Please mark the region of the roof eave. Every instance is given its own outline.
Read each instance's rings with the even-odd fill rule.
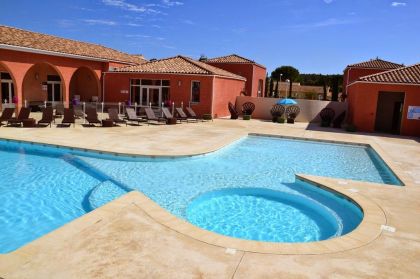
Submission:
[[[390,82],[372,81],[357,80],[349,84],[348,87],[349,87],[355,84],[360,83],[378,84],[395,85],[403,85],[416,86],[420,86],[420,83],[410,83]]]
[[[242,77],[235,77],[220,75],[215,74],[193,73],[183,73],[163,72],[148,72],[130,71],[108,71],[103,73],[111,73],[130,74],[155,74],[160,75],[158,74],[169,75],[186,75],[201,76],[214,77],[218,77],[237,80],[246,81],[246,78]]]
[[[27,52],[39,54],[50,55],[69,58],[87,60],[91,61],[106,62],[113,62],[126,64],[131,65],[136,65],[137,63],[125,61],[116,60],[100,58],[87,56],[72,54],[65,53],[52,51],[33,48],[4,44],[0,44],[0,49],[5,49],[9,50]]]

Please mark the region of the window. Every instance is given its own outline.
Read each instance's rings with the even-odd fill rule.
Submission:
[[[192,81],[191,98],[191,102],[194,103],[199,103],[200,101],[200,81]]]
[[[170,98],[170,80],[163,80],[141,79],[130,79],[130,98],[131,104],[137,103],[137,105],[143,106],[147,106],[151,103],[156,106],[160,106],[162,102],[167,102]]]

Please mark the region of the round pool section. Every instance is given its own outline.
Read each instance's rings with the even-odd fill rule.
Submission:
[[[362,214],[359,208],[351,202],[331,193],[328,194],[334,196],[337,204],[345,214],[345,219],[334,211],[334,207],[314,200],[307,196],[259,188],[236,188],[209,192],[202,195],[193,200],[186,209],[186,214],[188,221],[204,229],[224,235],[243,239],[270,242],[307,242],[323,240],[339,236],[352,230],[362,221]],[[350,221],[352,224],[344,223]]]

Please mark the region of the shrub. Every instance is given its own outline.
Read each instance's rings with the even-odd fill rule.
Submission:
[[[249,115],[245,114],[244,116],[243,114],[243,120],[250,120],[251,119],[251,115]]]

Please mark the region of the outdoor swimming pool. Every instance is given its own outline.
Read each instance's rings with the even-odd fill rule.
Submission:
[[[354,229],[362,220],[362,213],[356,205],[331,193],[295,179],[295,173],[300,173],[359,180],[396,185],[402,184],[371,148],[360,146],[250,136],[218,151],[202,156],[158,159],[110,155],[10,141],[0,141],[0,253],[10,252],[39,237],[133,189],[139,190],[170,212],[203,228],[230,236],[263,241],[296,242],[316,241],[344,234]]]

